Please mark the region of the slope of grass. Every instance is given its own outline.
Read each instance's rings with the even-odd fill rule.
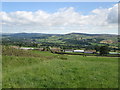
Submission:
[[[94,56],[84,57],[76,55],[58,55],[47,52],[31,51],[28,53],[35,53],[33,54],[39,55],[39,57],[33,56],[29,56],[28,54],[28,57],[24,55],[17,56],[15,55],[3,55],[3,62],[2,60],[3,66],[3,88],[117,88],[118,86],[118,62],[117,58],[101,57],[92,57]],[[27,53],[27,52],[28,51],[24,52]]]
[[[0,53],[0,90],[2,87],[2,57]]]

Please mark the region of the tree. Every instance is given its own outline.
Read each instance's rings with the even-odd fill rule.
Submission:
[[[96,51],[96,52],[100,51],[100,46],[96,45],[95,44],[94,48]]]
[[[89,44],[86,48],[86,50],[94,50],[94,46],[90,45]]]
[[[107,55],[109,52],[109,47],[107,46],[101,46],[100,49],[100,55]]]
[[[49,46],[46,46],[46,50],[49,51],[50,50]]]
[[[37,47],[37,44],[36,43],[32,43],[32,45],[30,46]]]

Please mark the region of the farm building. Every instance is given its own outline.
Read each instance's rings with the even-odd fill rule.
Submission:
[[[77,52],[84,53],[84,50],[75,50],[72,52]]]
[[[45,51],[44,48],[32,48],[22,47],[18,49],[27,50],[36,50],[41,51]]]
[[[72,49],[65,49],[64,52],[74,52],[74,50]]]
[[[11,46],[12,48],[19,49],[21,47],[17,46]]]
[[[96,53],[96,50],[85,50],[84,53]]]
[[[62,50],[59,48],[51,48],[49,49],[53,52],[60,52]]]
[[[26,50],[33,50],[35,48],[30,48],[22,47],[19,49]]]

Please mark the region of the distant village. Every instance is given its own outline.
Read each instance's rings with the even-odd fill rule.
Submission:
[[[12,48],[24,50],[31,50],[44,51],[50,51],[54,53],[55,52],[60,52],[71,53],[75,52],[73,53],[85,53],[88,54],[86,53],[91,54],[98,54],[100,53],[95,50],[88,50],[80,49],[82,50],[78,49],[63,49],[55,47],[47,48],[33,48],[25,47],[11,46]],[[109,54],[120,54],[120,53],[114,52],[109,52]]]

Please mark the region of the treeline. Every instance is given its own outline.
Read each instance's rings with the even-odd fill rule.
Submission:
[[[8,36],[10,35],[4,36],[2,38],[2,44],[5,45],[13,45],[23,47],[21,46],[26,47],[35,47],[39,48],[44,47],[58,47],[62,49],[78,49],[93,50],[99,51],[100,47],[103,46],[108,46],[109,48],[109,50],[113,50],[114,51],[119,50],[119,48],[110,47],[109,45],[111,44],[107,44],[103,43],[101,45],[100,41],[104,40],[103,37],[99,38],[101,37],[85,38],[81,36],[78,37],[70,35],[71,36],[67,36],[65,37],[65,35],[61,36],[63,35],[56,35],[61,37],[58,40],[62,41],[62,44],[60,41],[59,43],[55,42],[49,42],[50,39],[47,39],[53,35],[45,34],[46,35],[37,34],[30,34],[22,33],[20,34],[15,34]],[[41,42],[39,42],[39,39],[45,39]],[[117,44],[116,46],[118,47]],[[67,40],[66,38],[67,37]]]
[[[86,50],[94,50],[99,51],[100,47],[99,45],[91,45],[88,41],[87,43],[81,42],[76,41],[78,40],[68,40],[65,44],[61,43],[62,44],[56,43],[42,42],[38,42],[38,44],[35,40],[31,39],[14,39],[16,38],[12,39],[6,38],[8,39],[3,39],[2,41],[2,45],[13,45],[23,47],[21,46],[26,47],[38,47],[36,48],[45,47],[60,47],[62,49],[80,49],[84,48]],[[109,48],[109,50],[113,50],[114,51],[119,50],[119,48],[113,48],[109,47],[109,45],[108,44],[105,44],[101,46],[108,46]]]

